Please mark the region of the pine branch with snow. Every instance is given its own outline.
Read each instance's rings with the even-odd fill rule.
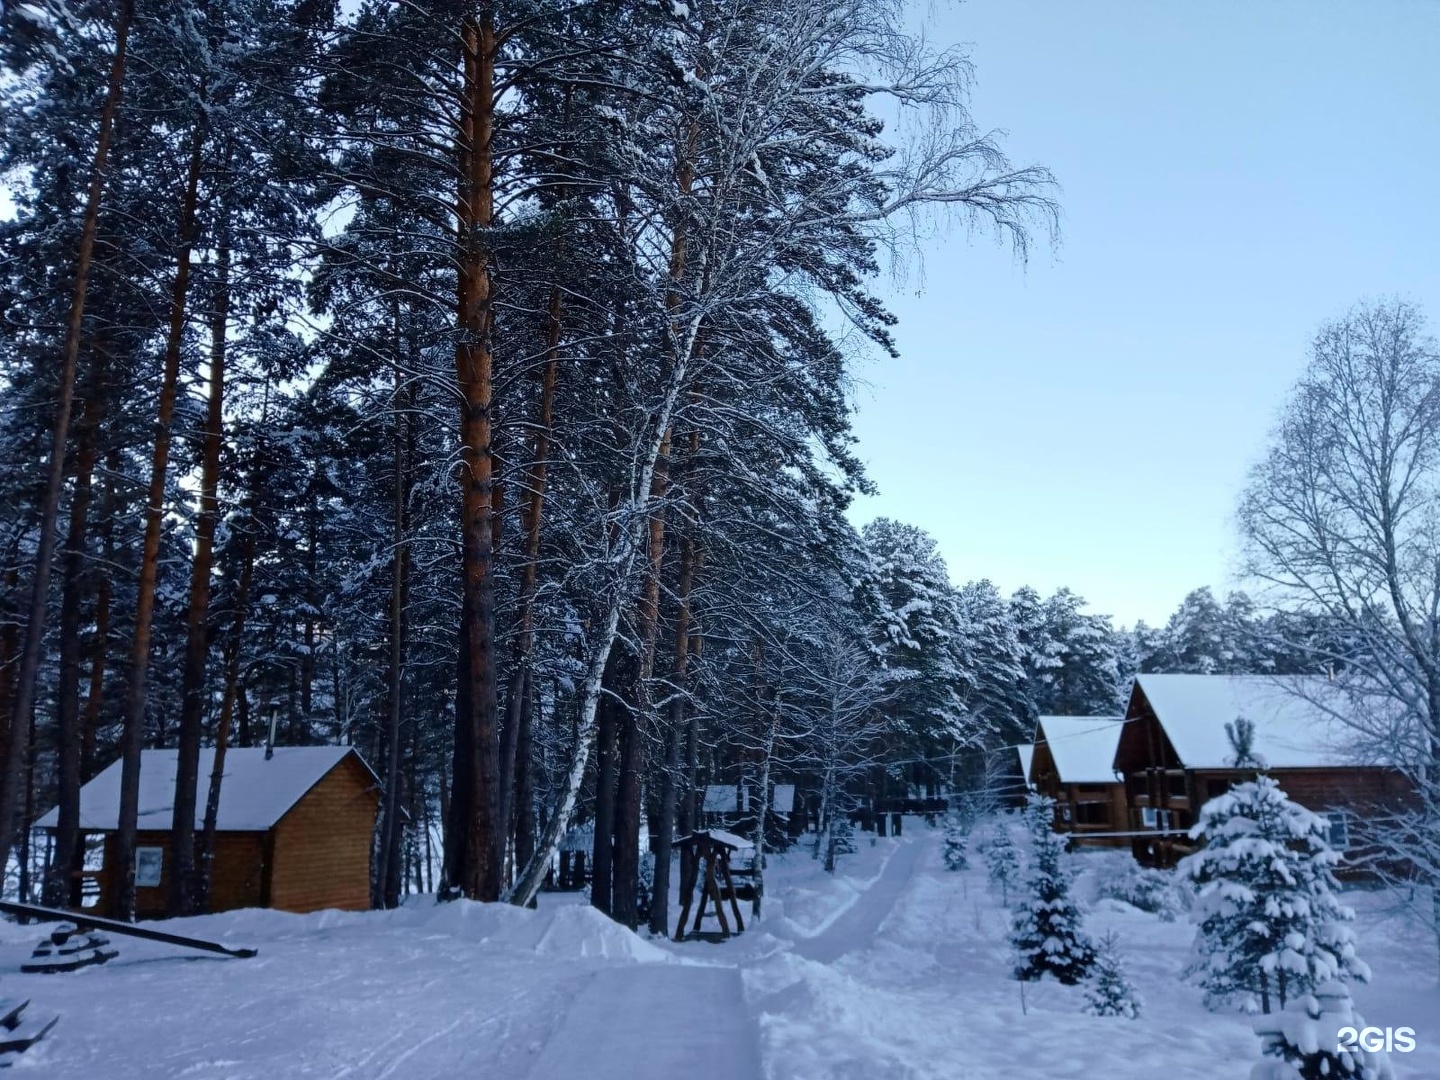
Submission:
[[[1348,1027],[1359,1031],[1366,1027],[1365,1020],[1354,1011],[1348,988],[1343,982],[1332,980],[1290,1001],[1282,1011],[1272,1015],[1254,1018],[1253,1027],[1262,1040],[1262,1051],[1268,1059],[1252,1068],[1250,1080],[1393,1080],[1395,1075],[1385,1050],[1368,1050],[1358,1041],[1341,1043],[1340,1031]]]

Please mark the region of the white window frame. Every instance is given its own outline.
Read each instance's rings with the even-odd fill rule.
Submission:
[[[1147,806],[1141,808],[1142,820],[1142,828],[1154,829],[1158,827],[1158,816],[1156,808]]]

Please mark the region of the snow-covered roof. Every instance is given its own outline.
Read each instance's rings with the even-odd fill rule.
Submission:
[[[1020,744],[1016,748],[1020,763],[1022,778],[1027,786],[1030,782],[1031,765],[1033,760],[1034,744]]]
[[[1354,733],[1327,711],[1327,706],[1343,713],[1345,703],[1340,689],[1323,677],[1230,676],[1175,674],[1142,674],[1135,681],[1153,709],[1182,764],[1192,768],[1226,768],[1232,765],[1233,752],[1224,726],[1242,716],[1255,726],[1254,751],[1269,768],[1298,768],[1357,763],[1352,745]]]
[[[1037,743],[1043,738],[1054,762],[1061,783],[1100,784],[1117,782],[1113,766],[1115,755],[1124,721],[1119,717],[1076,717],[1042,716],[1038,718]]]
[[[276,747],[272,758],[266,761],[264,748],[232,748],[227,750],[216,829],[229,832],[265,831],[271,828],[322,778],[355,750],[345,746],[313,746],[309,747]],[[144,750],[141,758],[138,830],[169,830],[172,826],[177,750]],[[122,761],[116,761],[81,788],[80,825],[83,830],[108,831],[117,829]],[[201,749],[195,826],[201,827],[213,763],[214,749]],[[55,827],[58,822],[58,808],[53,808],[36,822],[36,827]]]
[[[589,851],[593,848],[595,828],[593,820],[574,827],[566,833],[561,842],[560,850],[566,852]]]
[[[727,831],[715,829],[697,830],[689,837],[681,839],[689,839],[693,837],[705,836],[735,849],[748,849],[753,848],[753,841]]]
[[[795,797],[795,784],[775,784],[771,808],[773,812],[780,814],[789,814],[793,812]]]
[[[737,813],[737,786],[732,784],[728,785],[713,785],[707,785],[704,790],[703,811],[717,813]]]

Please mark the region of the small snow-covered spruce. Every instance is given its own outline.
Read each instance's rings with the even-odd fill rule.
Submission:
[[[967,831],[959,814],[952,813],[946,816],[944,827],[943,856],[946,869],[952,871],[958,871],[968,868],[967,846],[968,842]]]
[[[1329,847],[1326,820],[1290,801],[1275,780],[1263,775],[1207,802],[1189,835],[1206,846],[1180,863],[1179,871],[1199,887],[1191,917],[1198,924],[1193,959],[1185,974],[1205,987],[1207,1008],[1233,1003],[1267,1013],[1333,979],[1369,980],[1369,968],[1357,957],[1354,935],[1346,924],[1354,920],[1354,911],[1337,901],[1332,870],[1340,857]]]
[[[1116,935],[1108,932],[1101,940],[1096,953],[1095,965],[1086,990],[1087,1004],[1085,1010],[1088,1014],[1103,1017],[1122,1017],[1133,1020],[1139,1017],[1141,1002],[1139,995],[1124,973],[1119,955]]]
[[[1068,986],[1078,984],[1089,975],[1095,959],[1094,946],[1082,929],[1080,913],[1069,892],[1070,876],[1064,865],[1065,839],[1052,830],[1054,800],[1031,795],[1026,813],[1031,835],[1031,860],[1025,879],[1026,889],[1015,915],[1011,943],[1017,954],[1015,977],[1023,981],[1036,981],[1049,974]]]
[[[1256,1017],[1251,1023],[1262,1040],[1262,1051],[1268,1058],[1252,1068],[1251,1080],[1394,1080],[1395,1075],[1385,1050],[1367,1050],[1358,1040],[1348,1039],[1342,1044],[1340,1030],[1349,1027],[1358,1032],[1366,1027],[1364,1019],[1354,1011],[1348,988],[1344,983],[1332,980],[1317,987],[1313,992],[1294,997],[1284,1009],[1272,1015]]]
[[[835,820],[832,830],[831,841],[835,855],[852,854],[856,852],[853,823],[847,816],[841,815]]]
[[[980,850],[985,862],[991,886],[998,886],[1002,894],[1002,905],[1008,907],[1008,892],[1019,882],[1021,869],[1019,852],[1010,835],[1007,823],[1003,820],[997,823],[991,836],[981,844]]]

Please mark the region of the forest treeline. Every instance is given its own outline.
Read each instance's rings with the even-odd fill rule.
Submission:
[[[225,748],[265,743],[353,742],[376,768],[384,790],[374,852],[374,903],[390,907],[409,889],[527,903],[570,824],[596,823],[594,903],[629,925],[640,919],[641,820],[658,836],[651,921],[664,927],[669,836],[695,824],[699,786],[721,777],[803,778],[829,816],[844,812],[859,779],[1020,739],[1036,711],[1111,712],[1131,670],[1261,670],[1293,663],[1244,600],[1196,593],[1163,631],[1120,632],[1070,593],[1001,595],[984,581],[954,589],[929,537],[893,521],[852,528],[846,507],[870,486],[852,449],[850,382],[857,360],[890,355],[892,322],[873,286],[885,263],[945,227],[991,236],[1020,257],[1055,230],[1054,182],[1042,166],[1015,166],[967,110],[970,63],[910,32],[899,0],[533,0],[337,4],[317,0],[27,0],[0,8],[0,178],[17,211],[0,225],[0,854],[21,890],[63,903],[80,862],[78,788],[99,769],[122,760],[116,905],[130,912],[141,749],[179,749],[169,908],[203,911]],[[36,850],[26,825],[52,804],[60,809],[53,847]],[[217,747],[214,776],[197,776],[201,745]]]

